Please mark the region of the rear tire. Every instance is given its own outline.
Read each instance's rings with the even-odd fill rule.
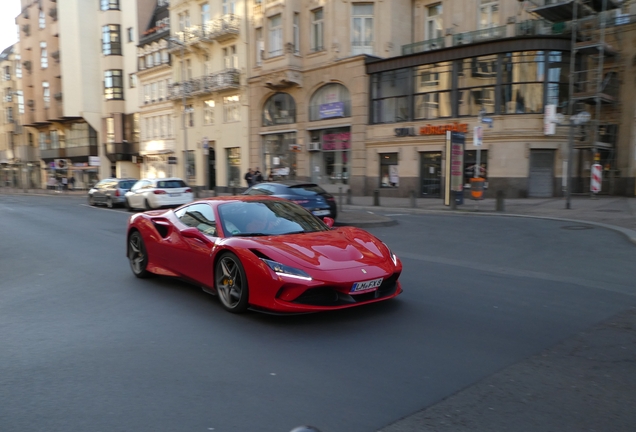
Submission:
[[[145,210],[147,211],[152,210],[152,207],[151,207],[149,202],[148,199],[145,199]]]
[[[222,305],[228,311],[234,313],[242,313],[246,311],[248,307],[249,292],[246,275],[243,267],[238,257],[234,254],[230,252],[225,252],[219,258],[215,266],[215,288]]]
[[[146,278],[152,274],[147,271],[148,257],[145,245],[141,235],[137,230],[130,235],[128,242],[128,256],[132,272],[138,278]]]

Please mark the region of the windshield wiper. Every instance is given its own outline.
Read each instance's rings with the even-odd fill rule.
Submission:
[[[298,234],[302,234],[312,232],[314,231],[308,231],[302,230],[300,231],[295,231],[283,233],[280,234],[283,235],[287,235]]]
[[[232,234],[232,237],[242,237],[261,236],[270,236],[274,234],[261,233],[259,232],[254,232],[252,233],[240,233]]]

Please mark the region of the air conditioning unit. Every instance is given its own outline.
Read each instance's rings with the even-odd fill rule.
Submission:
[[[308,151],[312,152],[313,151],[321,151],[321,142],[310,142],[307,147]]]

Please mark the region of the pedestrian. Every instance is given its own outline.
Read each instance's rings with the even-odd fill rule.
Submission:
[[[270,169],[268,177],[268,181],[270,182],[275,180],[274,179],[273,171],[274,170]]]
[[[62,188],[65,193],[68,189],[68,180],[66,176],[65,175],[62,179]]]
[[[71,190],[74,190],[75,188],[75,179],[73,175],[72,175],[69,180],[69,182]]]
[[[250,168],[248,168],[248,170],[244,177],[248,187],[251,187],[254,183],[254,173],[252,169]]]
[[[254,183],[259,183],[264,181],[262,173],[260,171],[259,167],[256,167],[256,169],[254,173]]]

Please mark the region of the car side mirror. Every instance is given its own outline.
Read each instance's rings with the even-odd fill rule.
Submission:
[[[199,240],[207,244],[209,244],[213,242],[208,238],[196,228],[192,227],[190,227],[181,231],[182,236],[186,238],[190,238]]]
[[[324,217],[323,220],[324,223],[330,228],[334,227],[335,221],[333,218],[328,217]]]

